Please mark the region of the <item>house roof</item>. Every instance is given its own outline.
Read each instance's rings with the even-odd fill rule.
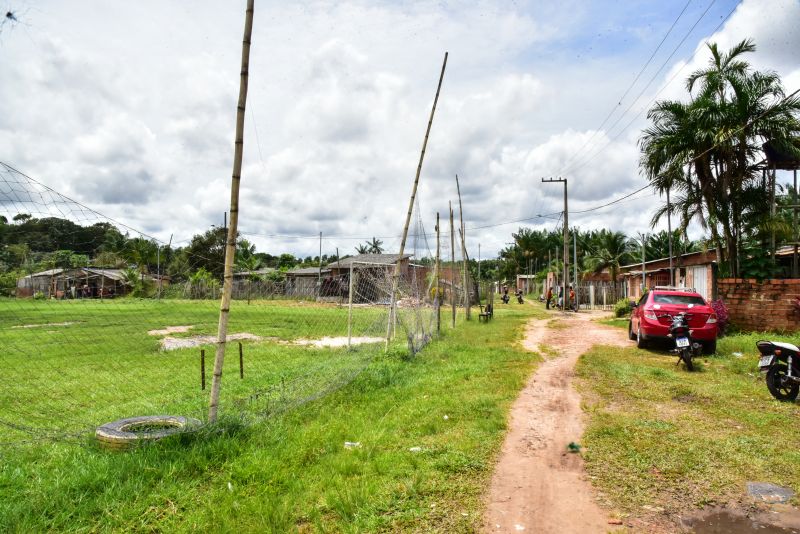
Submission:
[[[319,267],[308,267],[304,268],[300,268],[289,271],[286,273],[287,275],[302,276],[316,276],[320,274],[320,270]],[[322,274],[326,274],[332,272],[327,268],[323,268],[321,272]]]
[[[710,249],[706,251],[698,251],[686,253],[681,255],[677,255],[673,256],[674,259],[683,258],[688,258],[694,256],[705,254],[715,254],[715,249]],[[634,268],[640,268],[643,262],[637,262],[619,267],[621,268],[619,269],[628,271]],[[663,257],[665,258],[661,258],[650,260],[645,262],[645,265],[666,261],[670,261],[668,257]],[[710,261],[707,263],[712,263],[716,261],[716,259]],[[639,272],[641,273],[641,269]]]
[[[358,265],[358,263],[387,264],[395,264],[401,258],[399,254],[357,254],[359,255],[344,258],[336,262],[331,263],[326,267],[330,269],[337,268],[345,268],[349,269],[351,264],[356,263],[353,268],[367,268],[370,266],[362,265]],[[412,254],[403,254],[402,259],[407,259],[412,257]]]
[[[65,269],[57,268],[55,269],[51,269],[39,272],[26,275],[26,277],[45,277],[54,276],[62,273]]]
[[[234,277],[248,276],[253,275],[263,275],[271,273],[275,271],[275,269],[270,267],[266,267],[251,271],[239,271],[234,273]]]

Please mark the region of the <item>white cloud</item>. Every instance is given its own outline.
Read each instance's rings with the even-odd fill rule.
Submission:
[[[350,1],[307,3],[263,2],[257,6],[252,52],[241,198],[240,229],[262,235],[393,236],[400,233],[444,50],[451,52],[420,182],[420,204],[426,227],[431,230],[436,210],[446,216],[448,200],[456,201],[454,174],[459,173],[468,228],[561,210],[560,187],[540,183],[540,178],[568,170],[572,210],[593,206],[644,185],[637,172],[637,120],[623,133],[595,128],[661,36],[651,28],[666,28],[671,20],[646,18],[630,21],[629,7],[593,11],[582,2],[542,3],[501,6],[490,3],[375,3]],[[179,241],[222,221],[229,197],[243,8],[243,0],[231,4],[142,2],[79,7],[46,1],[34,11],[27,32],[6,33],[0,43],[0,159],[100,211],[167,240],[172,233]],[[746,0],[714,39],[727,46],[748,35],[755,38],[760,51],[751,57],[755,66],[779,71],[789,88],[800,86],[797,57],[800,1],[782,1],[766,12],[755,0]],[[650,216],[647,202],[635,202],[571,219],[583,227],[608,227],[630,231],[646,229]],[[318,244],[312,239],[252,237],[262,251],[313,254]],[[516,224],[469,233],[471,249],[480,240],[485,257],[501,248]],[[701,49],[665,95],[681,93],[684,75],[706,61]],[[325,240],[326,253],[352,251],[354,240],[334,237]],[[625,46],[587,56],[587,50],[599,49],[617,34],[625,34]],[[586,28],[597,26],[597,36],[587,35]],[[388,247],[397,247],[398,239],[386,239]],[[701,26],[709,33],[715,20]]]

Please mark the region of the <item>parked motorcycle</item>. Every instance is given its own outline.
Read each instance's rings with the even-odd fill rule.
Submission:
[[[758,349],[760,353],[759,368],[761,372],[766,372],[766,384],[771,394],[777,399],[783,401],[794,401],[798,396],[800,389],[800,348],[790,343],[763,340],[756,343]]]
[[[702,344],[692,341],[691,336],[691,331],[689,325],[691,314],[685,312],[681,312],[673,315],[666,313],[660,314],[659,317],[667,317],[671,322],[668,337],[674,339],[676,347],[672,350],[679,356],[678,364],[682,359],[688,371],[694,370],[692,358],[701,354],[702,348]]]
[[[506,293],[504,293],[501,298],[501,299],[504,304],[508,304],[510,299],[509,295]]]
[[[524,301],[523,300],[522,292],[520,291],[519,290],[516,294],[517,299],[519,304],[523,304]]]

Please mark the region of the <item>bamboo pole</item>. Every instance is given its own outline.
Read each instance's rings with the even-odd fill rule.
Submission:
[[[460,227],[460,231],[462,254],[463,278],[465,317],[467,321],[471,319],[470,301],[471,297],[468,285],[468,267],[465,240],[465,229],[463,215],[463,208],[458,177],[456,173],[456,181],[459,204]]]
[[[352,260],[350,264],[349,283],[348,312],[348,349],[352,348],[351,347],[352,325],[352,316],[353,294],[354,282],[353,278],[354,274],[353,264]]]
[[[440,308],[441,310],[441,302],[439,273],[440,265],[440,219],[438,211],[436,217],[436,247],[435,270],[435,275],[434,277],[435,283],[436,315],[436,322],[437,336],[440,332],[441,322]]]
[[[230,212],[230,225],[228,226],[224,269],[224,280],[223,291],[220,306],[216,354],[213,373],[208,418],[210,423],[217,421],[219,398],[226,345],[228,320],[230,308],[233,274],[233,268],[238,224],[239,206],[239,190],[242,164],[244,123],[248,84],[249,60],[254,8],[254,0],[247,0],[247,4],[241,58],[240,85],[237,109],[234,162],[231,183]]]
[[[452,316],[451,328],[455,328],[456,320],[456,307],[455,284],[455,240],[454,227],[452,203],[449,203],[450,225],[451,249],[451,275],[450,279],[451,283],[451,294]]]
[[[425,134],[418,164],[402,236],[399,254],[395,267],[393,278],[389,315],[387,326],[387,331],[385,349],[387,352],[394,318],[396,304],[395,299],[399,281],[401,261],[405,250],[406,241],[420,176],[428,140],[439,96],[448,58],[448,52],[445,53],[435,96]]]

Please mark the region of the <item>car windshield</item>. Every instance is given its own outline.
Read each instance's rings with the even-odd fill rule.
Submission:
[[[697,295],[683,294],[655,294],[653,299],[654,303],[664,304],[705,305],[703,298]]]

